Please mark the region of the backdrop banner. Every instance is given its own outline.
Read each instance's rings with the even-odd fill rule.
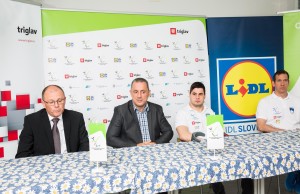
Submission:
[[[41,12],[39,6],[32,5],[6,0],[1,0],[0,3],[0,52],[0,64],[1,68],[0,73],[0,159],[10,159],[15,157],[17,149],[19,133],[23,127],[24,116],[40,108],[40,96],[44,84],[42,58],[42,44],[41,21]]]
[[[177,111],[189,102],[189,86],[196,81],[202,81],[206,85],[208,93],[207,100],[208,106],[210,106],[210,91],[208,57],[207,47],[206,24],[205,19],[200,17],[170,16],[127,14],[119,14],[88,12],[52,10],[42,10],[44,53],[45,79],[46,84],[58,84],[64,88],[67,98],[67,108],[82,112],[87,122],[102,122],[108,125],[112,117],[115,106],[122,104],[131,99],[129,92],[132,80],[138,77],[142,77],[148,79],[151,92],[150,101],[162,105],[166,117],[174,128],[174,119]],[[173,142],[177,137],[177,133],[174,133]]]
[[[299,68],[300,64],[299,65],[300,59],[300,43],[300,12],[295,12],[297,13],[290,13],[284,14],[283,18],[284,30],[284,62],[285,70],[289,71],[290,79],[290,84],[289,88],[290,92],[296,96],[300,97],[300,80],[299,78],[300,72]]]
[[[216,113],[224,115],[225,134],[236,135],[252,133],[257,133],[256,119],[255,116],[257,104],[260,99],[272,93],[272,76],[277,69],[283,69],[283,43],[282,16],[275,16],[271,17],[245,17],[223,18],[208,18],[207,21],[210,68],[211,96],[212,108]]]

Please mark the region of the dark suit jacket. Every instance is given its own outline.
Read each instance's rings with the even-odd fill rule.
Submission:
[[[113,116],[107,131],[107,145],[117,148],[135,146],[139,143],[142,143],[143,141],[138,119],[134,109],[132,101],[131,100],[126,103],[122,105],[115,107]],[[150,136],[152,142],[161,143],[168,143],[173,136],[173,132],[172,128],[166,119],[163,112],[162,107],[154,103],[148,102],[149,110],[147,113],[148,124]]]
[[[51,126],[48,115],[45,109],[39,111],[26,116],[25,115],[24,122],[24,126],[19,139],[19,143],[16,158],[42,155],[55,154],[55,152]],[[68,152],[87,151],[89,150],[89,141],[87,132],[85,127],[85,123],[83,117],[81,113],[65,109],[62,116],[63,120],[64,130],[67,150]]]

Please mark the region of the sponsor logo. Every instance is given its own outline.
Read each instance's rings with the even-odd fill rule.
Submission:
[[[48,63],[56,63],[57,59],[55,58],[48,58]]]
[[[97,43],[97,47],[101,48],[104,47],[109,47],[109,44],[99,43]]]
[[[205,60],[206,59],[197,58],[196,57],[194,61],[197,62],[204,62]]]
[[[173,93],[173,97],[182,96],[184,94],[180,93]]]
[[[77,75],[65,74],[64,77],[66,79],[73,79],[79,77]]]
[[[51,72],[47,72],[49,73],[47,74],[49,79],[47,80],[51,82],[58,81],[58,79],[55,75],[55,74]]]
[[[237,63],[232,66],[226,73],[223,78],[221,88],[221,92],[223,100],[226,105],[231,111],[240,116],[245,117],[251,117],[255,116],[255,113],[258,102],[260,99],[268,95],[272,92],[272,84],[271,77],[268,71],[260,64],[254,61],[249,60],[245,60]]]
[[[84,40],[82,41],[83,49],[91,49],[92,47],[90,45],[89,41]]]
[[[173,48],[175,50],[180,50],[180,49],[177,44],[176,42],[172,42]]]
[[[116,58],[118,57],[114,58],[114,63],[121,63],[122,61],[122,59],[120,58]]]
[[[171,70],[172,76],[172,78],[179,78],[179,77],[176,71],[175,70]]]
[[[83,74],[84,78],[82,78],[86,81],[88,81],[93,80],[91,76],[90,77],[89,72],[83,72]]]
[[[143,58],[143,62],[153,62],[154,60],[153,59]]]
[[[129,77],[140,77],[141,75],[142,74],[134,73],[129,73]]]
[[[80,58],[80,63],[86,63],[84,62],[88,63],[92,62],[92,59],[90,59]]]
[[[103,123],[105,123],[106,124],[111,122],[111,120],[107,119],[103,119]]]
[[[67,56],[64,56],[65,63],[63,64],[68,65],[73,65],[74,63],[71,58],[72,57]]]
[[[100,65],[106,65],[107,63],[103,57],[99,56],[97,58],[99,66]]]
[[[108,76],[108,74],[106,73],[100,73],[99,76],[101,78],[107,78]]]
[[[159,72],[159,76],[162,77],[166,76],[166,72]]]
[[[94,100],[94,96],[86,96],[86,101],[93,101]]]
[[[30,27],[27,28],[23,26],[24,27],[19,27],[18,25],[17,29],[18,33],[22,33],[26,35],[27,36],[33,34],[37,34],[37,30],[34,29]]]
[[[184,29],[170,28],[170,33],[171,35],[182,34],[182,35],[185,34],[189,33],[189,31]]]
[[[171,119],[172,117],[173,116],[166,115],[165,118],[167,119]]]
[[[119,80],[123,80],[124,78],[121,74],[121,72],[119,71],[115,71],[115,74],[116,78],[115,79]]]
[[[154,78],[150,71],[148,70],[145,71],[146,77],[148,79],[153,79]]]
[[[103,93],[101,94],[103,102],[110,102],[111,100],[108,96],[107,94]]]
[[[48,40],[47,42],[49,50],[50,49],[56,49],[59,48],[55,45],[53,40]]]
[[[137,43],[130,43],[129,47],[130,45],[130,48],[137,48],[138,47]]]
[[[73,95],[68,95],[69,99],[68,97],[68,102],[71,104],[78,104],[79,102],[75,96]]]
[[[184,76],[193,76],[194,74],[195,73],[184,72]]]
[[[134,65],[137,64],[137,63],[133,56],[129,56],[129,63],[130,65]]]
[[[178,62],[178,58],[177,57],[173,57],[172,59],[171,57],[171,62],[174,63],[174,62]]]
[[[199,76],[198,77],[202,78],[206,77],[205,73],[201,70],[198,70],[198,74]]]
[[[152,50],[152,48],[149,43],[150,42],[146,42],[145,40],[144,44],[145,46],[145,50]]]
[[[69,89],[79,89],[81,87],[77,86],[71,86],[70,84]]]
[[[157,46],[157,48],[168,48],[169,46],[170,45],[162,44],[158,43]]]
[[[176,28],[170,28],[170,34],[172,35],[176,35],[177,33]]]
[[[185,48],[187,49],[191,49],[192,47],[192,45],[190,44],[185,44]]]
[[[74,43],[72,42],[66,42],[65,45],[67,47],[74,47]]]
[[[119,88],[125,86],[121,84],[113,84],[112,87],[115,88]]]
[[[128,97],[129,96],[123,95],[117,95],[117,99],[127,99]]]
[[[114,41],[114,48],[117,50],[121,50],[124,48],[120,45],[122,44],[118,41]]]
[[[158,55],[159,63],[160,64],[166,64],[166,62],[164,58],[165,57],[159,56]]]
[[[168,98],[166,94],[165,95],[165,91],[160,91],[160,99],[167,99]]]
[[[183,56],[183,60],[184,64],[190,64],[191,63],[189,59],[187,58],[189,57]]]
[[[204,50],[204,47],[202,43],[197,42],[196,44],[197,50]]]

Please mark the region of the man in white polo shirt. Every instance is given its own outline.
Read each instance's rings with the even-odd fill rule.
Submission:
[[[205,97],[205,87],[203,83],[199,82],[194,82],[190,88],[190,101],[188,105],[182,109],[177,112],[175,123],[175,126],[180,140],[187,142],[193,140],[194,136],[192,134],[196,132],[202,132],[205,136],[206,132],[206,116],[215,114],[212,109],[204,105]],[[253,179],[241,179],[242,193],[245,194],[253,194]],[[220,181],[216,183],[212,183],[211,186],[215,194],[225,194],[225,190],[223,185]]]
[[[262,132],[272,132],[288,130],[300,128],[300,99],[292,95],[288,92],[289,80],[289,74],[284,70],[279,70],[274,74],[272,84],[275,90],[272,94],[260,100],[258,105],[256,114],[257,124],[258,130]]]
[[[261,99],[258,105],[256,114],[257,124],[258,130],[262,132],[276,132],[295,129],[300,129],[300,99],[292,95],[288,92],[289,80],[289,75],[287,71],[283,70],[278,70],[273,76],[272,84],[275,89],[273,93],[265,98]],[[288,191],[300,193],[300,171],[296,171],[288,174],[285,185]]]

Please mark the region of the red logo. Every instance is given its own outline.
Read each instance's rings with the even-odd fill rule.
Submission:
[[[176,28],[170,28],[170,34],[172,35],[176,35]]]
[[[99,44],[98,42],[97,47],[101,47],[102,46],[100,42]]]
[[[195,125],[195,121],[192,121],[192,125]]]
[[[184,76],[187,76],[189,74],[186,72],[184,72]]]
[[[122,98],[121,95],[117,95],[117,99],[121,99]]]
[[[133,77],[135,75],[132,73],[130,73],[130,77]]]
[[[68,79],[69,77],[69,75],[67,74],[65,74],[65,79]]]
[[[173,93],[173,96],[176,96],[176,93]]]
[[[109,121],[107,119],[103,119],[103,123],[107,123]]]
[[[157,48],[161,48],[161,44],[157,44]]]
[[[84,58],[80,58],[80,62],[83,63],[84,62]]]
[[[147,62],[147,59],[145,58],[143,58],[143,62]]]

